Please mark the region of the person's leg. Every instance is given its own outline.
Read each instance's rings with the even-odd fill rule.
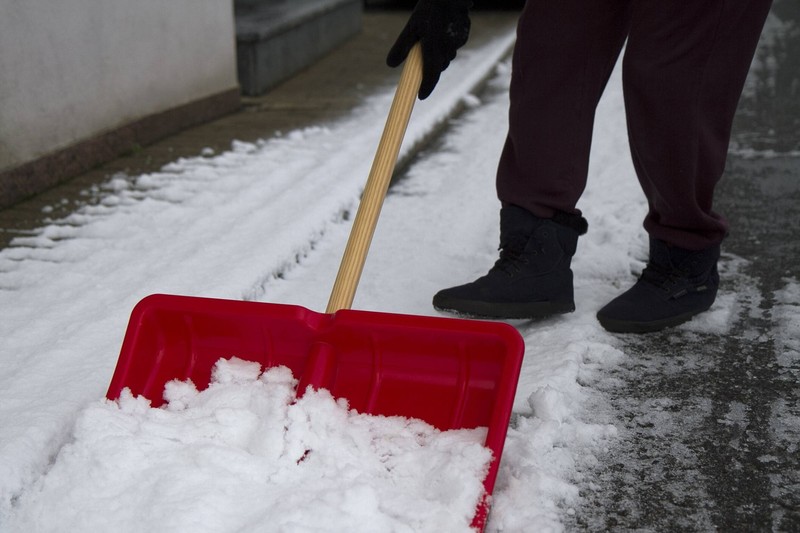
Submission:
[[[551,218],[556,211],[579,214],[575,207],[586,183],[595,109],[619,55],[628,31],[628,0],[529,0],[521,15],[513,58],[510,91],[509,130],[499,163],[496,182],[498,197],[503,204],[517,205],[542,218]]]
[[[720,244],[729,229],[723,217],[713,211],[713,191],[724,171],[732,121],[763,25],[772,0],[636,0],[633,7],[631,29],[623,63],[623,81],[631,151],[638,178],[649,203],[649,212],[643,225],[652,237],[686,249],[699,250]]]
[[[650,257],[647,267],[635,285],[599,311],[598,319],[605,328],[617,332],[649,332],[680,324],[710,307],[714,302],[719,282],[717,267],[721,243],[728,230],[726,219],[713,211],[713,192],[724,170],[733,116],[772,0],[635,0],[631,28],[623,64],[623,80],[630,145],[636,172],[649,204],[649,210],[644,225],[650,236]]]
[[[586,222],[574,207],[585,186],[595,107],[616,61],[627,31],[626,0],[528,0],[520,19],[516,46],[513,58],[508,137],[498,168],[497,189],[502,206],[500,214],[500,257],[488,274],[471,283],[439,291],[433,298],[434,308],[463,315],[499,318],[536,318],[575,310],[570,260],[576,249],[578,236],[586,231]]]

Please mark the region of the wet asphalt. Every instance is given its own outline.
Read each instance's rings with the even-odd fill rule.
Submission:
[[[619,436],[595,465],[584,465],[581,476],[583,504],[569,520],[569,529],[599,531],[661,531],[800,532],[800,327],[797,291],[787,302],[786,287],[800,282],[800,1],[776,0],[772,12],[785,24],[766,29],[754,68],[739,106],[725,175],[718,188],[715,205],[731,222],[731,233],[723,244],[721,296],[735,300],[731,329],[721,333],[680,328],[644,336],[621,336],[625,360],[594,385],[607,408],[601,415],[620,429]],[[793,326],[785,321],[794,315]]]

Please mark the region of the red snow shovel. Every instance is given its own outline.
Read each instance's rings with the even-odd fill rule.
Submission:
[[[345,398],[358,413],[419,418],[442,430],[488,427],[485,443],[494,456],[484,482],[485,492],[471,524],[480,531],[484,527],[506,435],[524,351],[523,339],[513,327],[503,323],[350,310],[367,252],[421,80],[421,53],[417,44],[406,61],[325,314],[317,313],[301,306],[156,294],[142,299],[133,310],[107,397],[116,400],[124,388],[149,399],[153,406],[161,406],[166,382],[191,379],[198,388],[207,388],[213,366],[221,358],[235,357],[260,363],[262,367],[287,366],[298,380],[300,394],[309,387],[328,389],[336,398]]]

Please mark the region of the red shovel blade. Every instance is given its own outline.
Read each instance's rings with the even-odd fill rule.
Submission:
[[[503,323],[348,310],[324,315],[299,306],[155,294],[142,300],[133,310],[107,397],[115,400],[126,386],[133,394],[147,397],[155,407],[161,405],[166,382],[191,379],[200,390],[208,386],[213,367],[218,359],[235,357],[260,363],[262,367],[287,366],[299,381],[298,391],[305,391],[308,385],[329,390],[334,397],[347,399],[350,407],[362,413],[419,418],[442,430],[463,428],[488,427],[485,445],[495,454],[484,484],[487,498],[492,493],[514,400],[525,344],[516,329]],[[473,525],[482,530],[489,507],[485,501],[478,508]]]

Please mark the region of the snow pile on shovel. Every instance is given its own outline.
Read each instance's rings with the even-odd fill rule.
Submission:
[[[262,373],[258,364],[235,359],[218,361],[209,388],[199,392],[191,382],[170,382],[165,392],[166,408],[152,409],[147,399],[126,393],[116,402],[104,400],[84,410],[76,423],[73,442],[65,446],[37,487],[17,502],[20,520],[14,525],[29,531],[415,531],[467,531],[483,489],[482,482],[491,459],[483,429],[440,431],[416,419],[364,415],[348,410],[346,402],[334,400],[327,390],[310,391],[295,401],[296,382],[288,369],[279,366]]]

